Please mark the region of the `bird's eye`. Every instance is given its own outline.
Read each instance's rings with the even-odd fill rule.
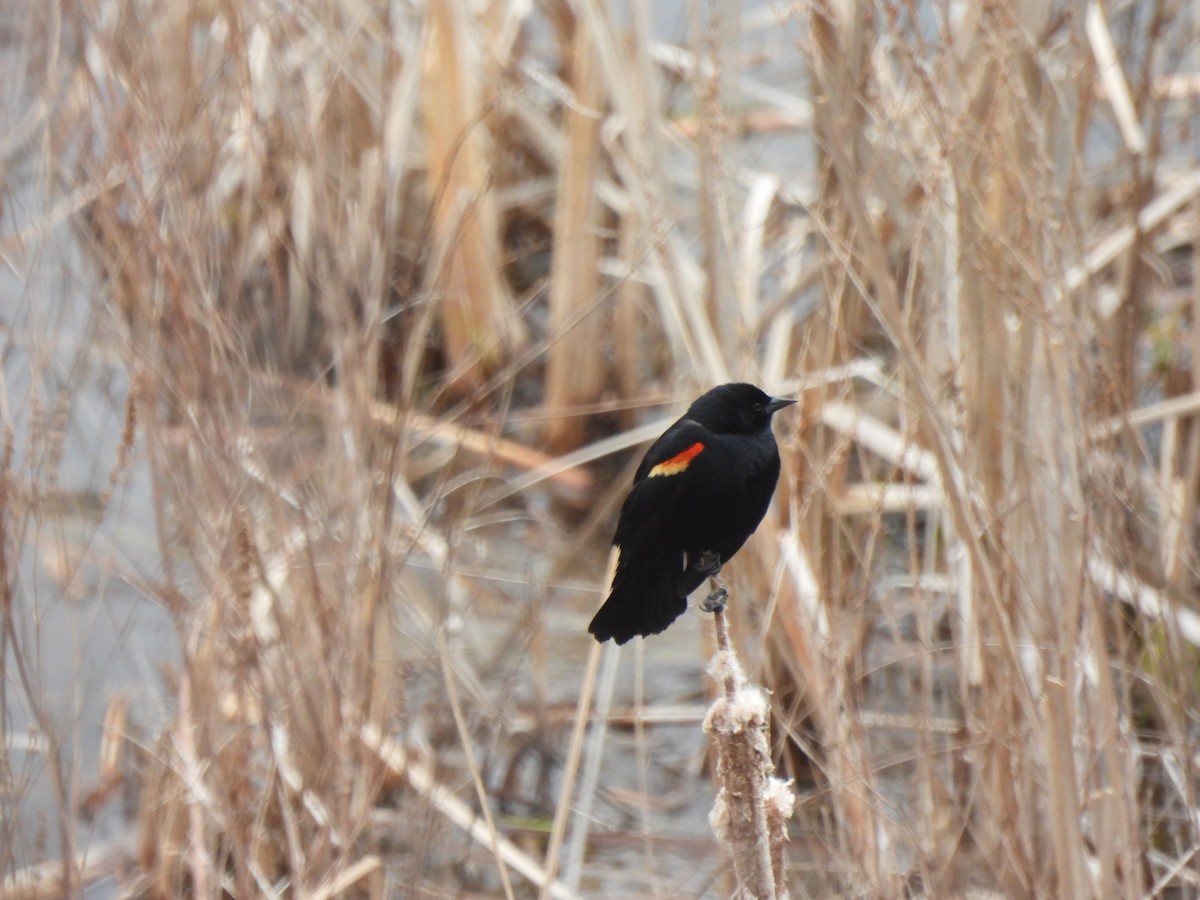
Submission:
[[[755,411],[760,413],[766,411],[766,406],[763,402],[755,403],[754,408]]]

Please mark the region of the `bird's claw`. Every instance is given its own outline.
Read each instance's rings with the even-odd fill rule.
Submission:
[[[721,568],[721,562],[720,555],[713,551],[704,551],[698,555],[693,564],[693,568],[702,575],[710,577],[715,577],[719,572]]]
[[[723,586],[719,586],[702,601],[701,608],[705,612],[710,612],[715,613],[724,611],[726,607],[726,603],[728,596],[728,590]]]
[[[724,611],[728,595],[728,591],[719,576],[721,568],[721,561],[720,554],[714,551],[704,551],[697,556],[692,565],[696,571],[708,577],[712,590],[699,607],[704,611],[716,613]]]

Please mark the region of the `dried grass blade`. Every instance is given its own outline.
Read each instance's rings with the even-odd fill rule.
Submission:
[[[1139,234],[1147,234],[1156,230],[1169,218],[1200,195],[1200,169],[1196,169],[1181,177],[1172,187],[1149,202],[1139,212],[1136,225],[1126,225],[1118,228],[1095,244],[1082,261],[1067,271],[1064,281],[1063,293],[1069,295],[1081,288],[1092,277],[1105,267],[1113,262],[1134,243]],[[1109,306],[1098,309],[1102,318],[1108,318],[1116,311],[1116,307]]]
[[[383,735],[375,724],[367,724],[362,727],[360,738],[365,748],[378,757],[390,771],[405,778],[411,786],[443,815],[484,847],[492,847],[492,834],[483,820],[473,812],[447,788],[438,782],[424,765],[411,759],[400,744]],[[506,838],[497,835],[495,846],[508,865],[535,885],[546,890],[549,896],[558,900],[580,900],[579,896],[560,882],[554,881],[538,863]]]
[[[56,900],[63,896],[63,860],[54,860],[35,864],[7,874],[0,883],[0,895],[7,900]],[[78,875],[77,887],[82,887],[81,894],[87,893],[86,888],[124,864],[132,854],[132,834],[111,843],[94,844],[76,854],[76,858],[68,863]]]
[[[1178,630],[1179,635],[1190,644],[1200,647],[1200,613],[1173,603],[1160,592],[1115,565],[1098,546],[1089,552],[1086,562],[1087,573],[1099,590],[1135,607],[1146,617],[1153,620],[1163,620]]]
[[[780,181],[776,175],[759,175],[752,180],[742,213],[742,232],[738,271],[736,279],[743,326],[751,333],[757,332],[759,324],[759,304],[758,291],[762,265],[763,249],[768,217],[779,189]]]
[[[648,230],[650,282],[657,287],[665,325],[676,330],[667,336],[688,354],[690,365],[715,384],[728,381],[728,369],[703,302],[703,273],[688,254],[680,236],[671,230],[663,211],[665,189],[657,180],[662,172],[655,80],[644,55],[650,37],[640,31],[648,26],[641,4],[635,4],[633,19],[635,31],[633,66],[625,59],[606,10],[597,0],[578,0],[578,15],[595,44],[607,93],[623,125],[623,143],[610,145],[611,155],[631,193],[639,219]]]
[[[567,147],[559,165],[550,294],[550,324],[553,341],[547,351],[545,405],[551,413],[597,397],[603,384],[603,356],[595,350],[601,344],[604,306],[594,303],[599,289],[598,261],[601,249],[598,231],[600,210],[593,187],[600,169],[600,113],[596,111],[603,99],[594,46],[587,32],[576,29],[571,46],[571,81],[576,104],[566,112]],[[551,447],[560,449],[578,445],[583,432],[583,420],[577,417],[552,418],[544,435]]]
[[[494,458],[518,468],[542,473],[538,481],[549,479],[570,490],[587,491],[592,485],[591,474],[577,465],[559,466],[559,459],[523,444],[440,418],[409,410],[402,410],[382,402],[370,401],[367,406],[373,420],[393,426],[402,425],[414,429],[417,433],[485,458]]]
[[[579,794],[566,851],[565,881],[572,890],[578,890],[581,879],[593,809],[604,751],[620,656],[620,646],[606,643],[595,695],[595,702],[591,716],[592,730],[585,753],[579,788]]]
[[[315,888],[309,896],[310,900],[328,900],[348,890],[362,880],[380,871],[381,867],[381,860],[377,856],[367,855],[342,869]]]
[[[780,115],[787,127],[806,128],[812,125],[813,111],[812,104],[801,97],[764,82],[735,73],[731,78],[731,85],[744,95],[774,108]],[[707,70],[712,66],[706,61],[698,62],[695,54],[681,47],[663,42],[655,41],[650,44],[650,54],[656,63],[669,70],[690,79],[707,76]]]
[[[424,53],[424,93],[428,168],[436,194],[433,213],[434,261],[429,268],[432,290],[440,296],[439,316],[453,378],[469,385],[481,381],[485,372],[497,368],[509,353],[524,341],[501,273],[500,216],[490,184],[488,137],[483,121],[481,60],[475,35],[471,30],[472,15],[463,0],[446,0],[430,6]]]
[[[787,571],[794,579],[797,598],[807,615],[807,629],[822,641],[828,641],[831,635],[828,617],[822,602],[820,590],[814,571],[798,535],[794,530],[780,532],[779,538],[780,553]]]
[[[505,859],[499,848],[499,836],[490,808],[491,804],[475,752],[471,733],[464,716],[457,686],[454,667],[445,637],[445,629],[439,628],[437,632],[437,647],[447,697],[459,738],[459,742],[466,759],[467,765],[489,838],[489,848],[493,854],[505,896],[509,900],[513,900],[514,895]]]
[[[1129,428],[1136,428],[1166,420],[1172,420],[1200,413],[1200,391],[1193,391],[1185,394],[1139,407],[1119,416],[1112,417],[1092,427],[1089,431],[1089,438],[1093,441],[1099,441],[1113,436]]]
[[[1070,690],[1058,679],[1045,679],[1043,684],[1044,693],[1038,705],[1046,736],[1047,805],[1051,821],[1049,830],[1056,857],[1058,884],[1063,896],[1077,897],[1092,896],[1091,884],[1081,852],[1084,845],[1079,824],[1080,809],[1076,791],[1079,779],[1073,754],[1073,738],[1075,711]]]
[[[861,445],[901,468],[909,474],[922,478],[933,486],[939,486],[941,480],[937,460],[931,452],[923,449],[899,432],[851,405],[841,401],[826,401],[819,411],[820,420],[827,426],[841,433],[852,436]]]
[[[1140,156],[1147,152],[1147,140],[1137,116],[1126,78],[1120,64],[1105,10],[1101,0],[1091,0],[1088,5],[1085,18],[1085,28],[1097,64],[1099,77],[1111,106],[1127,148],[1131,154]]]
[[[937,486],[897,483],[854,483],[846,486],[833,500],[834,507],[839,515],[850,516],[881,512],[886,513],[903,512],[909,510],[919,510],[930,511],[944,508],[945,497]]]
[[[531,469],[523,475],[510,479],[503,491],[490,499],[494,502],[519,494],[548,479],[560,479],[569,472],[582,471],[582,467],[604,457],[630,448],[654,439],[669,426],[675,416],[657,418],[642,425],[598,441],[574,451],[549,460]]]
[[[593,643],[590,649],[577,703],[575,720],[562,777],[562,790],[559,796],[545,861],[545,870],[548,882],[556,878],[558,870],[561,850],[566,833],[579,765],[582,754],[602,650],[599,644]],[[614,552],[610,557],[610,581],[616,558]],[[543,884],[539,897],[546,894],[546,885]],[[620,652],[611,646],[609,652]]]

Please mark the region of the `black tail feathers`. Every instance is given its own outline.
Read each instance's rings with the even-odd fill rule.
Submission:
[[[679,572],[670,564],[657,569],[636,571],[618,570],[609,596],[592,620],[588,630],[600,643],[610,638],[620,645],[639,635],[644,636],[660,633],[687,609],[687,596],[679,594]]]

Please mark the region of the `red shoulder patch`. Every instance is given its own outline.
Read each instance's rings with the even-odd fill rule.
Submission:
[[[705,449],[705,445],[701,442],[697,442],[686,449],[665,461],[654,466],[648,473],[647,477],[665,476],[678,474],[686,470],[691,461]]]

